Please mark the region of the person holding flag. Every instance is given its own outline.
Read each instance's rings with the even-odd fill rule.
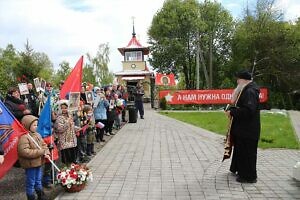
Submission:
[[[39,133],[36,132],[38,122],[38,118],[32,115],[26,115],[22,118],[21,122],[25,128],[30,132],[21,136],[18,143],[18,156],[21,167],[25,169],[26,179],[26,194],[28,200],[35,200],[35,191],[38,196],[38,200],[45,200],[45,195],[43,191],[42,182],[41,180],[42,176],[42,166],[44,163],[44,158],[50,159],[50,153],[46,143],[44,142]]]

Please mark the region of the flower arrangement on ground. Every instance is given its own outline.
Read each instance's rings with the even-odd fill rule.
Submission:
[[[70,165],[72,166],[63,168],[57,175],[57,179],[59,184],[60,182],[62,186],[66,188],[67,191],[73,192],[77,192],[83,189],[87,181],[92,181],[92,173],[89,168],[85,165],[72,164]],[[79,188],[80,189],[75,189],[75,188]]]

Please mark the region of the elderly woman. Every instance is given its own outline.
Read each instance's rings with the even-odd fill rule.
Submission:
[[[76,162],[76,152],[77,140],[75,132],[75,127],[72,115],[68,113],[68,101],[66,100],[62,100],[59,102],[60,106],[60,113],[59,113],[55,122],[54,127],[55,133],[58,139],[58,141],[57,146],[61,153],[61,161],[67,165],[71,164]]]

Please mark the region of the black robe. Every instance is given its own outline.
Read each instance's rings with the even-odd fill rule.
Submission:
[[[231,129],[231,133],[233,137],[233,147],[234,145],[232,160],[230,170],[235,173],[237,172],[240,178],[251,181],[257,178],[256,166],[257,158],[257,147],[261,129],[260,122],[259,97],[259,89],[254,82],[250,82],[243,90],[237,102],[236,107],[231,108],[230,112],[233,118]]]

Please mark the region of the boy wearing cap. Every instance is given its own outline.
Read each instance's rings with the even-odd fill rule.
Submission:
[[[246,70],[241,70],[235,74],[237,81],[238,86],[237,87],[237,91],[234,92],[239,95],[233,96],[233,102],[236,106],[229,109],[226,113],[227,117],[232,117],[231,133],[234,147],[233,152],[232,160],[230,168],[231,172],[238,175],[237,181],[243,183],[255,183],[257,180],[256,164],[257,160],[257,152],[258,142],[260,134],[260,121],[259,98],[259,89],[257,85],[252,81],[252,77],[251,73]]]

